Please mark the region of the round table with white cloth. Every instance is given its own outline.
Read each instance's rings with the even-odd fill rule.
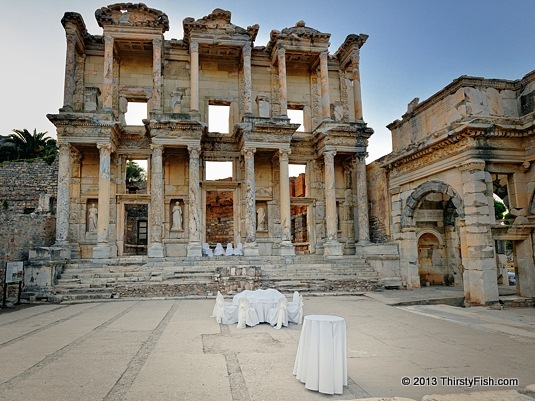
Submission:
[[[346,340],[346,327],[345,320],[339,316],[321,315],[309,315],[304,317],[293,373],[297,379],[304,383],[307,389],[327,394],[343,394],[343,385],[347,386],[347,363]]]

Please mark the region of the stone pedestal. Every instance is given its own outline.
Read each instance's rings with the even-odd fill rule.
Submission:
[[[324,252],[323,252],[325,256],[338,256],[343,255],[343,246],[340,242],[336,241],[326,241],[323,245]]]
[[[147,256],[150,258],[163,258],[164,256],[164,247],[162,243],[151,243],[148,248],[147,252]]]
[[[280,244],[280,256],[295,256],[295,248],[293,245],[290,241],[282,241]]]
[[[243,246],[243,250],[244,256],[259,256],[259,248],[257,243],[255,242],[251,242],[253,243],[245,243]]]

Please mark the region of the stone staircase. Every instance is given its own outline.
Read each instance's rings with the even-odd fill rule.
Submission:
[[[276,288],[283,292],[290,293],[296,290],[302,292],[350,292],[371,291],[381,289],[382,285],[374,269],[370,267],[362,257],[351,255],[340,257],[325,257],[313,255],[300,255],[289,257],[225,257],[203,258],[165,258],[157,260],[150,260],[145,256],[135,256],[104,260],[72,260],[67,263],[57,278],[49,298],[55,302],[97,299],[135,297],[200,296],[214,296],[218,290],[225,294],[233,294],[244,289],[267,288]]]

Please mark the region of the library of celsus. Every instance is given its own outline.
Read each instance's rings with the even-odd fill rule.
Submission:
[[[102,36],[90,36],[80,15],[68,12],[62,20],[67,36],[67,53],[64,104],[59,113],[48,116],[57,128],[60,150],[58,200],[57,243],[69,250],[72,258],[109,258],[126,255],[139,245],[150,258],[202,256],[202,244],[242,244],[244,255],[292,255],[303,253],[330,255],[355,254],[355,243],[369,241],[366,189],[365,159],[367,142],[373,131],[362,121],[359,75],[359,51],[368,36],[351,34],[334,54],[329,53],[329,36],[299,22],[293,27],[273,32],[266,46],[255,47],[258,25],[242,28],[232,24],[229,11],[217,9],[202,19],[185,18],[183,40],[164,40],[164,34],[169,28],[168,16],[157,10],[128,3],[105,7],[95,12],[98,23],[103,29]],[[143,193],[129,191],[126,180],[126,165],[133,160],[147,163],[148,185]],[[145,105],[146,117],[134,126],[124,118],[134,103]],[[290,167],[303,167],[297,191],[290,192]],[[229,167],[226,179],[210,179],[209,170]],[[230,199],[228,211],[214,199]],[[292,110],[303,123],[293,123],[288,116]],[[214,225],[226,233],[214,240]],[[219,112],[219,122],[211,115]]]

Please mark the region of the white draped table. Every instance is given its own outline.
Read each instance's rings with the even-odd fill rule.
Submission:
[[[309,315],[304,317],[304,321],[298,347],[293,373],[297,379],[304,383],[307,389],[327,394],[343,394],[343,385],[347,386],[347,363],[346,340],[346,329],[345,320],[339,316],[321,315]]]
[[[242,297],[246,297],[248,300],[251,308],[254,308],[257,313],[259,322],[267,322],[270,309],[277,307],[277,301],[285,296],[277,290],[273,289],[261,289],[252,291],[250,290],[245,290],[233,296],[233,305],[239,305],[239,301]]]

